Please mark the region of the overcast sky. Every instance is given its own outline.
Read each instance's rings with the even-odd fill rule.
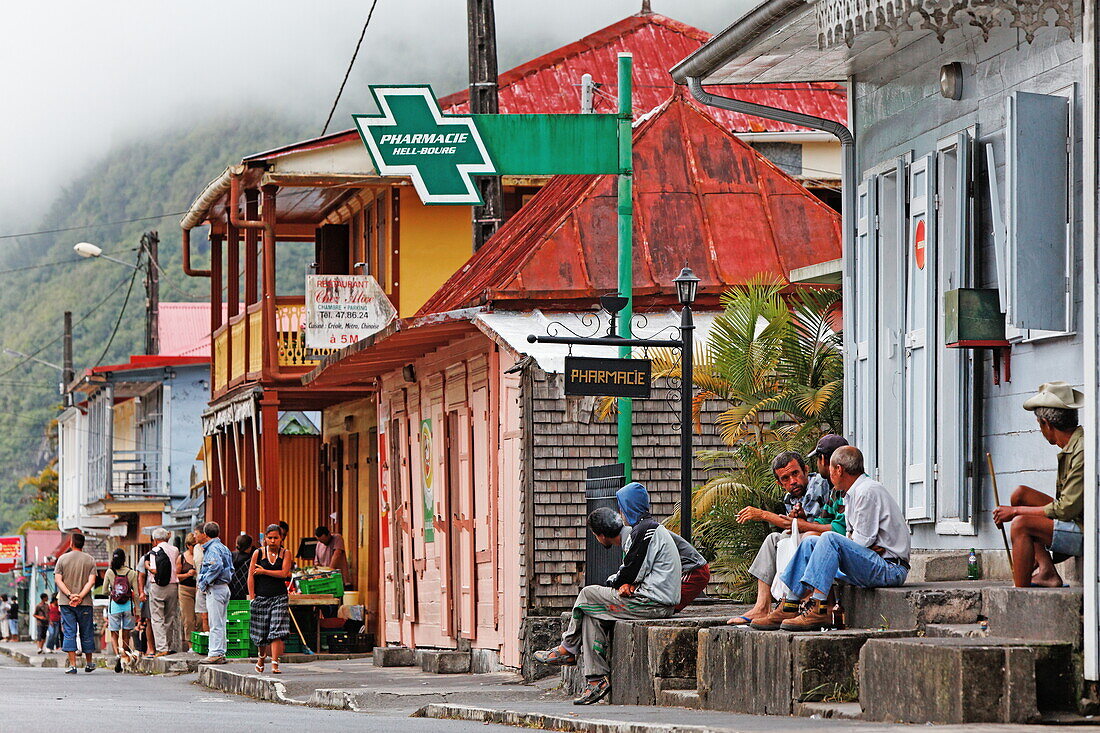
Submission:
[[[370,7],[370,0],[330,0],[308,3],[297,0],[189,0],[182,2],[56,0],[50,3],[0,2],[0,111],[0,234],[22,231],[35,223],[56,190],[113,146],[138,136],[219,114],[233,107],[261,105],[311,120],[319,134]],[[441,95],[463,85],[466,74],[465,2],[461,0],[380,0],[337,114],[336,130],[347,126],[347,115],[368,105],[367,83],[429,81]],[[499,64],[501,71],[637,12],[641,0],[496,0]],[[714,33],[753,5],[756,0],[653,0],[653,10]]]

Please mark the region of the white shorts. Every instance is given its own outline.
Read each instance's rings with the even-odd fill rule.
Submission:
[[[206,601],[206,593],[200,589],[196,587],[195,602],[195,614],[207,614]]]

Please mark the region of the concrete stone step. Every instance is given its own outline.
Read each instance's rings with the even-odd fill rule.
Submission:
[[[977,623],[973,624],[928,624],[925,628],[925,636],[931,638],[985,638],[991,635],[988,628],[983,628],[982,624]]]
[[[449,650],[416,650],[415,654],[419,665],[424,672],[435,674],[454,674],[469,673],[471,666],[471,653]]]
[[[962,624],[977,623],[982,612],[983,589],[1001,584],[979,581],[911,583],[895,588],[866,589],[843,585],[839,587],[839,596],[846,613],[847,625],[852,628],[876,629],[922,629],[928,624]]]
[[[911,553],[910,561],[911,567],[908,575],[907,582],[912,583],[920,583],[950,581],[963,581],[967,579],[969,550],[916,550]]]
[[[661,706],[670,707],[677,707],[693,709],[703,709],[703,701],[697,689],[691,689],[679,689],[659,690],[657,693],[657,704]]]
[[[1059,588],[1017,588],[1010,586],[993,586],[982,589],[982,614],[987,618],[991,634],[998,637],[1020,639],[1070,642],[1075,649],[1081,649],[1083,624],[1083,589],[1079,587]]]
[[[386,647],[375,647],[373,651],[373,664],[377,667],[410,667],[417,666],[417,660],[415,651],[407,647],[399,646],[388,646]]]
[[[838,719],[857,720],[862,717],[862,708],[858,702],[801,702],[796,704],[794,714],[800,717],[823,719]]]
[[[861,648],[872,640],[916,635],[916,629],[830,631],[809,633],[763,632],[744,627],[726,627],[703,628],[699,632],[697,672],[699,692],[704,708],[765,715],[792,715],[797,703],[830,700],[846,702],[860,699],[860,676],[858,672]]]
[[[866,720],[911,723],[962,724],[973,723],[1021,723],[1039,721],[1041,711],[1070,710],[1074,705],[1074,665],[1071,644],[998,638],[939,637],[870,639],[862,648],[859,659],[859,698]]]

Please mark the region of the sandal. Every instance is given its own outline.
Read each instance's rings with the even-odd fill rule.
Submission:
[[[255,666],[256,673],[263,674],[265,670],[264,671],[266,656],[260,656]],[[273,662],[273,666],[277,666],[277,662]]]
[[[583,694],[572,702],[575,705],[589,705],[598,702],[608,695],[611,689],[609,680],[606,676],[589,680],[586,688]]]
[[[549,665],[556,665],[561,666],[576,665],[577,661],[575,655],[563,646],[559,646],[553,649],[544,651],[536,651],[533,656],[538,662]]]
[[[726,625],[740,626],[749,625],[754,620],[746,615],[742,615],[737,617],[729,619]]]
[[[280,665],[279,661],[273,659],[272,664],[272,674],[281,674]]]

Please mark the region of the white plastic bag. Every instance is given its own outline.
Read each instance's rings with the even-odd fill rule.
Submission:
[[[792,521],[790,536],[784,536],[776,545],[776,573],[771,586],[771,594],[775,600],[783,600],[790,589],[781,580],[782,574],[793,557],[801,540],[796,521]]]

